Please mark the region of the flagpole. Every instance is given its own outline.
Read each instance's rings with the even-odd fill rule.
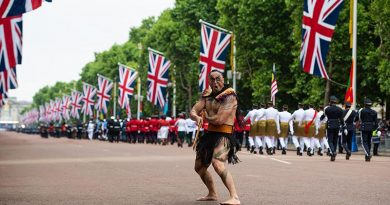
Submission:
[[[112,115],[116,118],[114,119],[117,119],[116,106],[116,99],[115,101],[116,97],[116,83],[117,85],[116,80],[116,76],[114,79],[114,98],[113,96],[114,102],[114,106],[113,110],[114,108],[114,113],[113,114],[115,115]]]
[[[276,96],[276,95],[277,94],[273,95],[272,94],[271,92],[272,97],[272,102],[274,107],[275,106]],[[273,63],[273,71],[272,71],[274,74],[275,68],[275,63]],[[272,81],[271,83],[271,91],[272,93]],[[273,74],[274,76],[275,79],[277,77]]]
[[[138,77],[137,84],[137,101],[138,99],[137,104],[137,120],[141,119],[140,118],[140,112],[141,98],[140,100],[141,96],[141,82],[140,77]]]
[[[233,33],[233,32],[220,27],[207,22],[202,20],[201,18],[199,21],[199,23],[202,23],[209,26],[220,30],[228,33]]]
[[[173,95],[172,110],[172,115],[175,119],[176,117],[176,81],[174,76],[173,78]],[[173,71],[175,77],[175,71],[176,66],[174,66],[174,70]]]
[[[114,81],[113,80],[98,73],[97,76],[105,79],[110,81]]]
[[[353,98],[352,109],[356,109],[357,96],[356,95],[356,80],[357,72],[356,68],[357,52],[357,0],[352,0],[354,1],[353,10],[353,40],[352,55],[353,79],[352,86]]]
[[[156,50],[149,47],[148,46],[148,50],[161,55],[163,55],[165,54],[161,52]]]
[[[233,74],[233,89],[236,90],[236,58],[235,60],[236,54],[236,49],[235,40],[235,36],[236,35],[232,34],[233,40],[232,38],[233,50],[233,62],[232,66]]]

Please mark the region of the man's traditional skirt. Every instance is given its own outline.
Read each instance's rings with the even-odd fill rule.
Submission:
[[[301,126],[299,126],[299,124],[296,120],[294,123],[294,135],[297,136],[305,136],[304,131],[304,124],[303,122]]]
[[[256,122],[257,125],[256,136],[265,136],[266,132],[266,122],[265,120],[261,120]]]
[[[196,147],[196,159],[200,159],[202,164],[205,166],[209,166],[211,164],[215,148],[218,147],[223,139],[227,139],[225,146],[228,150],[228,163],[234,164],[240,162],[236,154],[236,153],[239,148],[239,144],[233,136],[233,127],[229,125],[223,125],[217,126],[213,125],[209,125],[209,131],[202,136],[199,136]]]
[[[266,131],[265,135],[268,136],[275,136],[273,137],[277,136],[276,124],[275,120],[266,120]]]
[[[289,123],[287,122],[281,122],[280,125],[281,132],[278,137],[280,137],[284,138],[288,137]]]

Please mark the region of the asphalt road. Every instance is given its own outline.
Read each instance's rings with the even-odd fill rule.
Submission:
[[[37,136],[6,132],[0,132],[0,204],[140,204],[163,205],[167,204],[188,205],[214,205],[218,202],[196,202],[195,199],[206,194],[206,189],[193,169],[195,155],[191,148],[178,148],[172,145],[167,146],[143,144],[111,143],[98,141],[78,140],[63,138],[54,138],[44,139]],[[390,157],[374,157],[371,162],[364,162],[364,155],[353,155],[349,161],[344,160],[345,155],[338,155],[336,162],[330,162],[328,157],[315,156],[311,157],[306,156],[300,157],[291,152],[284,156],[279,152],[273,156],[252,155],[243,150],[239,155],[242,162],[228,167],[235,180],[241,203],[250,205],[267,204],[390,204]],[[216,184],[220,201],[227,200],[228,193],[219,178],[211,168]]]

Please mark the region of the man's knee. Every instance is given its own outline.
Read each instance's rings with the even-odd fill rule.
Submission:
[[[207,170],[207,168],[203,166],[200,162],[195,162],[194,170],[199,174],[201,175],[201,174]]]
[[[224,162],[221,161],[216,159],[213,159],[212,161],[212,165],[215,171],[218,175],[220,175],[225,171],[225,167]]]

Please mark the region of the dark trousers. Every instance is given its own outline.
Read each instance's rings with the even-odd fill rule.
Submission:
[[[373,154],[374,156],[378,156],[378,150],[380,143],[373,143]]]
[[[337,129],[327,129],[327,133],[328,143],[330,148],[331,154],[335,155],[336,153],[336,152],[338,141],[339,135],[338,137],[339,130]]]
[[[129,142],[132,143],[136,143],[138,135],[138,131],[131,131],[130,133],[130,137]]]
[[[344,148],[343,144],[344,140],[343,141],[344,137],[345,136],[341,135],[343,137],[339,137],[338,140],[338,145],[339,153],[343,153],[343,148]]]
[[[362,131],[362,143],[365,153],[366,156],[370,156],[371,145],[372,131]]]
[[[243,143],[243,137],[244,133],[242,132],[235,132],[234,134],[236,139],[239,143],[240,149]]]
[[[351,153],[352,143],[352,137],[354,130],[348,130],[348,134],[346,136],[343,132],[343,136],[342,141],[343,147],[346,151],[346,152],[350,154]]]
[[[249,131],[245,131],[245,147],[248,148],[249,148]]]

